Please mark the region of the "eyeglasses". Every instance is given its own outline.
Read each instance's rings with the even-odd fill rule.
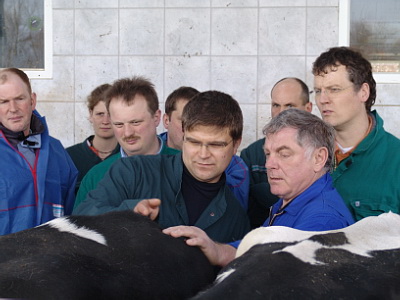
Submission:
[[[232,140],[228,142],[219,142],[203,143],[201,142],[190,138],[184,137],[184,142],[188,144],[191,148],[198,150],[201,150],[203,146],[211,152],[218,152],[223,150],[234,140]]]
[[[333,87],[329,88],[325,88],[324,90],[320,89],[313,89],[315,90],[311,91],[315,93],[315,98],[318,99],[320,98],[322,93],[323,93],[328,97],[333,97],[338,94],[345,90],[346,90],[353,86],[353,84],[351,84],[351,85],[344,88]]]

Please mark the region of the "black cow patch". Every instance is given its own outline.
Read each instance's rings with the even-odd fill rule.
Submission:
[[[54,220],[44,225],[6,236],[0,237],[0,297],[41,299],[188,299],[215,279],[214,269],[200,250],[196,247],[188,247],[184,241],[163,234],[159,226],[147,218],[127,211],[90,217],[86,216],[71,216]]]
[[[311,236],[309,240],[317,242],[324,246],[331,246],[329,247],[336,246],[341,246],[349,243],[345,234],[346,233],[341,232],[338,232],[334,233],[317,235]]]

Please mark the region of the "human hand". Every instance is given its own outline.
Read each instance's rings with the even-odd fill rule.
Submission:
[[[198,246],[207,257],[211,264],[220,266],[224,266],[234,259],[236,251],[236,249],[230,245],[217,243],[210,239],[206,233],[198,227],[192,226],[177,226],[173,227],[170,227],[163,230],[163,233],[167,234],[176,238],[179,237],[187,237],[186,243],[190,246]]]
[[[133,210],[134,212],[148,217],[152,220],[156,219],[159,213],[159,207],[161,204],[161,200],[156,198],[151,198],[153,199],[145,199],[141,201],[135,206]]]

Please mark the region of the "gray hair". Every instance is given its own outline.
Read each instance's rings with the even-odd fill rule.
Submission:
[[[292,128],[297,130],[297,141],[300,146],[307,149],[307,153],[311,154],[316,149],[323,147],[327,148],[328,152],[328,158],[325,164],[326,171],[332,171],[333,167],[333,161],[335,145],[335,131],[333,127],[318,117],[306,111],[295,109],[289,109],[282,112],[272,119],[263,129],[263,134],[268,137],[269,135],[277,133],[285,128]]]

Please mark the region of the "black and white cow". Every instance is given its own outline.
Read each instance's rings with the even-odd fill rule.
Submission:
[[[386,299],[400,299],[400,215],[389,213],[374,217],[365,218],[351,226],[340,230],[321,232],[308,232],[277,226],[256,229],[249,233],[242,242],[237,253],[237,258],[224,268],[211,288],[193,298],[197,300],[204,299],[210,300],[233,299]]]
[[[215,278],[214,269],[200,250],[196,247],[187,246],[182,239],[176,239],[162,233],[159,226],[147,218],[128,211],[110,213],[99,216],[71,216],[56,219],[38,227],[0,237],[0,297],[50,299],[187,299],[212,282]]]

